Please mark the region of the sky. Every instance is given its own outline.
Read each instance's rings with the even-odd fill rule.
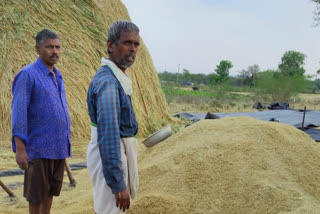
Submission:
[[[212,73],[221,60],[228,60],[232,62],[233,66],[230,71],[230,75],[238,75],[241,70],[255,64],[259,65],[261,70],[272,69],[277,69],[283,55],[287,51],[291,50],[298,51],[306,55],[304,67],[307,74],[314,75],[320,68],[320,26],[314,28],[314,13],[316,8],[315,3],[309,0],[223,0],[121,0],[128,10],[131,19],[140,29],[140,34],[150,53],[157,71],[181,72],[186,69],[193,73],[201,73],[208,74]]]

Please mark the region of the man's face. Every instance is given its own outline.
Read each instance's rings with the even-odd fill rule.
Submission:
[[[138,33],[134,31],[130,32],[121,31],[120,34],[120,38],[117,42],[113,43],[112,44],[109,40],[107,44],[109,52],[110,52],[109,57],[109,59],[115,63],[122,71],[124,71],[132,65],[133,65],[134,61],[135,61],[136,53],[140,44],[139,41],[140,41],[140,37]]]
[[[57,37],[57,39],[48,39],[36,45],[37,54],[38,53],[40,58],[46,65],[50,67],[57,63],[59,59],[60,51],[60,41]]]

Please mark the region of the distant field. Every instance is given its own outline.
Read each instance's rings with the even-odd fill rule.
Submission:
[[[207,87],[198,91],[193,91],[191,87],[173,87],[163,86],[162,88],[166,98],[171,113],[173,114],[181,112],[241,112],[256,111],[256,109],[251,108],[255,102],[260,102],[264,105],[268,105],[272,101],[264,100],[260,97],[256,96],[254,92],[245,92],[231,91],[227,92],[214,90]],[[295,96],[289,104],[291,108],[302,109],[306,106],[310,110],[320,110],[320,94],[299,94]]]
[[[198,91],[192,91],[192,89],[188,88],[182,88],[184,89],[176,88],[163,88],[163,90],[166,96],[167,95],[184,96],[193,96],[210,97],[217,97],[218,94],[216,92]]]

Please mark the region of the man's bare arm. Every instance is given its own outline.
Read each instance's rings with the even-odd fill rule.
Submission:
[[[24,143],[21,139],[16,136],[15,135],[14,139],[16,146],[16,161],[19,167],[24,170],[27,169],[28,165],[28,160],[29,160],[28,156],[26,152],[25,144]]]

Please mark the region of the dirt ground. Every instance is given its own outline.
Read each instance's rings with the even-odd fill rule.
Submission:
[[[54,197],[54,198],[51,214],[88,214],[94,213],[93,206],[92,188],[87,170],[88,169],[82,169],[80,170],[73,170],[72,174],[77,182],[76,187],[70,187],[67,172],[65,172],[63,187],[59,197]],[[1,181],[17,196],[11,199],[6,192],[0,187],[0,214],[23,214],[28,213],[28,204],[23,196],[23,175],[17,175],[19,176],[4,177],[0,177]],[[14,155],[11,151],[11,143],[6,141],[0,141],[0,147],[3,148],[0,153],[0,161],[1,159],[0,171],[3,171],[17,168]],[[84,162],[86,161],[86,153],[85,155],[87,141],[81,141],[75,142],[74,140],[73,145],[74,149],[72,158],[67,159],[69,164]],[[144,145],[140,143],[139,147],[139,152],[142,153],[146,149]],[[141,142],[141,139],[138,140]]]

